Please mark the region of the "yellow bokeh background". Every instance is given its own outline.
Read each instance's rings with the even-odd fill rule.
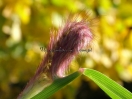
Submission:
[[[0,0],[0,99],[13,99],[17,97],[31,77],[33,76],[45,53],[40,50],[41,45],[46,48],[48,44],[50,37],[50,31],[55,29],[55,30],[59,28],[65,19],[69,14],[80,14],[80,16],[84,17],[84,14],[87,10],[90,14],[90,18],[94,18],[96,25],[91,26],[95,35],[94,43],[93,41],[92,46],[92,52],[86,53],[85,52],[81,53],[74,59],[70,65],[70,72],[76,71],[79,67],[83,67],[95,69],[103,73],[122,85],[126,82],[127,83],[131,83],[132,87],[132,10],[132,0],[65,0],[6,0]],[[94,91],[99,88],[90,80],[82,76],[74,81],[70,84],[50,97],[50,99],[71,99],[75,98],[78,91],[82,83],[82,81],[86,81],[91,87]],[[80,97],[75,99],[81,99]]]

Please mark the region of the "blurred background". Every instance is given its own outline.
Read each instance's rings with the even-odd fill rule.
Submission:
[[[79,13],[83,18],[83,15],[86,10],[90,11],[90,16],[97,19],[96,31],[93,29],[95,35],[95,39],[92,45],[93,45],[92,52],[86,53],[80,53],[78,57],[72,61],[71,66],[71,72],[76,71],[80,66],[83,67],[92,68],[99,71],[108,76],[132,92],[132,0],[65,0],[4,0],[0,0],[0,99],[15,99],[22,90],[31,77],[33,76],[45,53],[39,49],[42,45],[45,49],[48,44],[50,35],[50,31],[52,28],[56,29],[60,26],[62,22],[70,13],[75,14]],[[96,84],[89,79],[81,76],[61,90],[56,93],[48,99],[110,99]]]

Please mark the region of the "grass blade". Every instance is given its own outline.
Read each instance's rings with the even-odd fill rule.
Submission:
[[[72,81],[76,78],[80,76],[82,74],[80,72],[76,72],[74,73],[69,75],[69,76],[62,78],[57,79],[50,85],[43,90],[39,93],[30,99],[46,99],[52,95],[66,85]]]
[[[95,70],[89,69],[84,69],[83,74],[88,77],[92,80],[106,93],[113,99],[132,99],[132,93],[128,91],[128,90],[124,88],[120,85],[114,81],[103,74]]]

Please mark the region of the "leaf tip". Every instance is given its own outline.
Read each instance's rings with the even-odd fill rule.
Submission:
[[[81,73],[83,73],[85,69],[84,68],[80,68],[79,71]]]

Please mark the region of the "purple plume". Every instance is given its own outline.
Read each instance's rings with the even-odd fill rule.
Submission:
[[[83,20],[77,21],[76,19],[74,20],[68,20],[64,26],[59,29],[57,35],[51,32],[50,42],[48,48],[47,47],[47,52],[41,63],[38,68],[35,74],[31,80],[29,82],[23,91],[19,96],[18,99],[21,99],[21,97],[26,96],[26,95],[29,90],[34,90],[32,89],[38,88],[38,86],[37,84],[40,83],[38,84],[44,85],[40,87],[39,88],[42,89],[45,87],[42,87],[47,85],[52,82],[52,80],[56,79],[57,78],[66,76],[65,73],[67,70],[70,63],[74,57],[78,54],[80,50],[86,47],[90,44],[94,37],[90,30],[90,28],[87,21],[82,19]],[[47,79],[46,80],[46,81],[43,80]]]
[[[76,21],[78,20],[73,20],[75,21],[67,21],[64,27],[61,28],[58,32],[57,36],[52,35],[50,40],[49,49],[47,50],[51,51],[47,53],[49,54],[50,52],[51,56],[51,64],[48,71],[49,72],[52,79],[56,78],[57,77],[63,77],[65,76],[65,72],[67,69],[70,62],[71,62],[75,55],[77,55],[82,48],[84,48],[89,45],[93,38],[93,34],[92,34],[88,25],[87,21],[82,20],[78,22]]]

